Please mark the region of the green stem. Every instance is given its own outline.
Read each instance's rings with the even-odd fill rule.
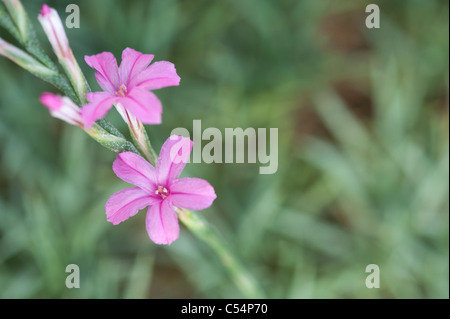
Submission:
[[[133,140],[135,144],[144,156],[149,162],[149,163],[155,167],[156,167],[156,162],[157,156],[150,142],[150,140],[148,136],[144,126],[143,127],[142,122],[139,128],[138,127],[139,132],[136,134],[130,126],[130,132]],[[139,137],[141,138],[136,138]]]
[[[146,144],[147,150],[148,148],[149,157],[153,159],[154,165],[156,168],[156,163],[157,157],[156,153],[152,146],[149,138],[147,134],[147,132],[144,126],[142,125],[143,134],[145,138]]]
[[[257,299],[264,298],[265,295],[252,274],[247,271],[233,254],[225,243],[212,228],[210,224],[200,215],[181,208],[177,208],[178,217],[188,229],[210,246],[217,254],[237,287],[246,298]]]
[[[130,134],[135,145],[150,164],[156,167],[156,162],[157,156],[152,146],[143,123],[132,114],[127,111],[120,103],[116,103],[115,106],[117,110],[123,119],[127,124],[129,128]]]

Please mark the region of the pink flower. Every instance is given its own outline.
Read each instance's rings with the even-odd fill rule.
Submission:
[[[179,237],[179,228],[177,215],[175,207],[197,210],[205,209],[210,206],[216,197],[214,189],[207,181],[197,178],[178,178],[189,158],[193,143],[187,138],[173,135],[163,145],[155,168],[139,155],[129,152],[120,153],[113,164],[113,169],[117,176],[123,180],[138,186],[125,189],[113,194],[107,202],[105,208],[108,221],[116,225],[134,215],[141,209],[149,206],[146,218],[146,228],[151,240],[158,244],[170,244]]]
[[[117,65],[117,61],[111,52],[105,52],[92,56],[85,56],[86,63],[97,71],[95,75],[98,83],[105,92],[95,92],[86,94],[86,98],[90,103],[86,105],[82,108],[82,116],[85,124],[89,127],[92,123],[106,115],[108,111],[114,103],[119,103],[128,111],[145,124],[161,124],[162,105],[160,101],[153,93],[148,91],[166,87],[179,85],[180,79],[176,72],[174,64],[166,61],[160,61],[149,65],[154,56],[149,54],[143,54],[127,47],[122,53],[122,60],[119,68]]]
[[[64,97],[50,93],[43,93],[40,98],[40,102],[49,109],[50,112],[53,117],[58,118],[70,124],[78,126],[84,128],[81,116],[80,108],[68,97]]]

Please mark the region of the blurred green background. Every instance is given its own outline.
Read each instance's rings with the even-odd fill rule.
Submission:
[[[188,164],[182,175],[204,178],[214,186],[219,198],[203,213],[261,284],[269,298],[449,298],[449,110],[449,10],[447,1],[425,1],[239,0],[85,1],[47,1],[66,19],[65,5],[78,3],[81,13],[80,29],[67,30],[73,50],[94,91],[99,89],[92,70],[84,63],[83,56],[111,50],[118,58],[126,46],[175,63],[182,81],[180,86],[156,91],[164,106],[163,125],[146,127],[157,151],[175,126],[192,130],[192,120],[201,119],[203,128],[279,128],[279,170],[274,175],[258,175],[259,164]],[[41,91],[58,91],[0,56],[0,298],[242,298],[213,251],[183,227],[179,239],[170,246],[155,246],[145,231],[145,211],[116,227],[106,221],[104,204],[113,192],[129,186],[114,175],[111,166],[116,155],[100,146],[80,130],[51,117],[38,100]],[[43,1],[23,1],[45,50],[54,57],[36,18]],[[381,8],[381,29],[365,28],[365,6],[375,1]],[[368,290],[365,285],[367,264],[378,264],[381,274],[381,288]],[[81,289],[66,289],[66,265],[73,263],[80,266]],[[126,128],[114,110],[106,116],[126,134]],[[0,37],[13,41],[2,28]]]

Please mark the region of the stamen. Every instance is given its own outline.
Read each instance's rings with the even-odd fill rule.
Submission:
[[[117,96],[124,97],[127,95],[127,88],[123,83],[119,88],[119,90],[117,91],[115,91],[115,93]]]
[[[162,186],[158,186],[158,188],[155,192],[156,195],[160,195],[164,200],[168,195],[169,197],[169,192],[166,187]]]

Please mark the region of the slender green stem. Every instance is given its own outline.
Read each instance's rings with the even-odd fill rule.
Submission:
[[[231,277],[234,283],[246,298],[264,298],[265,294],[251,273],[249,273],[232,253],[227,245],[222,238],[220,238],[210,225],[201,215],[181,208],[177,208],[178,217],[188,229],[210,246],[217,254]]]
[[[115,106],[117,110],[123,119],[127,124],[129,128],[130,134],[134,143],[137,148],[146,159],[149,163],[155,167],[156,163],[157,156],[152,146],[143,123],[132,114],[127,111],[120,103],[116,103]]]
[[[130,133],[134,143],[150,164],[152,164],[155,168],[157,156],[151,144],[144,126],[139,120],[138,127],[130,126]]]

